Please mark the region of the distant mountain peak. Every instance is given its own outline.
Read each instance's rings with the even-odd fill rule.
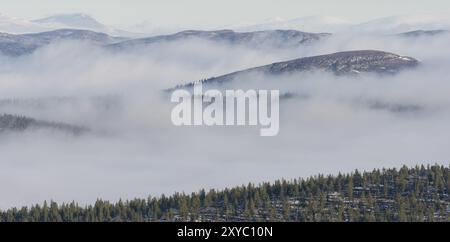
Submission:
[[[48,17],[35,20],[33,20],[33,22],[41,24],[48,24],[52,25],[59,24],[74,28],[80,28],[93,29],[104,28],[105,26],[89,15],[84,13],[73,13],[69,14],[61,14],[53,15]]]
[[[50,29],[40,25],[24,19],[16,18],[8,16],[4,14],[0,13],[0,32],[10,33],[15,34],[21,33],[25,33],[40,32],[49,30]]]
[[[102,24],[89,14],[81,13],[70,13],[68,14],[58,14],[39,19],[33,20],[32,22],[51,29],[63,29],[61,28],[70,29],[81,29],[88,30],[105,33],[109,35],[116,36],[134,36],[135,34]]]

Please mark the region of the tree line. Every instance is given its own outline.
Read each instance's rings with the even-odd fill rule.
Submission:
[[[418,166],[411,168],[405,166],[399,169],[378,169],[368,172],[355,171],[349,174],[319,175],[305,179],[279,180],[272,183],[250,184],[222,190],[201,190],[192,194],[176,193],[170,196],[164,196],[113,202],[98,200],[93,205],[81,206],[75,202],[59,204],[53,201],[45,202],[29,207],[13,208],[0,212],[0,221],[7,222],[124,222],[131,221],[144,222],[167,221],[260,221],[353,222],[450,222],[450,174],[448,166],[432,165],[434,166]]]

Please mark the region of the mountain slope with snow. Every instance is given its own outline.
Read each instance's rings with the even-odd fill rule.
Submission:
[[[248,69],[220,76],[207,79],[202,81],[203,84],[222,84],[231,82],[250,74],[278,75],[317,70],[322,71],[330,72],[336,75],[345,75],[363,73],[394,74],[404,69],[409,68],[416,67],[419,63],[416,59],[387,52],[371,50],[361,50],[355,51],[340,52],[332,54],[308,57],[291,60]],[[184,86],[186,87],[193,86],[195,82]]]

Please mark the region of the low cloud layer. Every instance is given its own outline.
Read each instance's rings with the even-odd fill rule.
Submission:
[[[275,179],[303,177],[321,173],[334,173],[347,171],[437,162],[447,164],[450,153],[448,145],[450,114],[448,89],[450,89],[448,36],[409,38],[389,36],[336,35],[318,43],[291,50],[258,50],[194,41],[155,45],[150,48],[120,53],[113,53],[98,47],[76,42],[56,43],[40,49],[31,55],[16,58],[0,57],[0,113],[23,115],[42,120],[61,122],[89,127],[91,132],[80,137],[50,130],[36,130],[19,133],[0,133],[0,187],[4,195],[0,201],[0,208],[27,205],[45,200],[91,202],[98,198],[114,200],[172,193],[176,191],[195,191],[201,188],[221,188],[251,182],[271,181]],[[260,75],[247,76],[221,88],[261,89],[279,89],[283,93],[295,93],[292,98],[282,100],[280,108],[280,134],[275,137],[259,137],[258,127],[174,127],[169,117],[173,104],[162,90],[176,85],[269,63],[302,57],[357,49],[376,49],[414,57],[423,62],[419,68],[388,76],[364,75],[339,78],[328,73],[303,73],[273,77]]]

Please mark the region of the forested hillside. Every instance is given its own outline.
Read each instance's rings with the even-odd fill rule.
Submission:
[[[400,222],[409,221],[442,222],[449,221],[450,203],[450,166],[419,166],[412,168],[374,170],[370,172],[362,172],[356,171],[350,174],[331,176],[320,175],[306,179],[288,181],[284,180],[256,185],[250,185],[221,190],[200,191],[192,194],[177,193],[171,196],[152,197],[114,203],[99,200],[92,206],[80,206],[76,203],[60,204],[53,202],[27,207],[10,209],[0,213],[0,221],[164,221],[334,221],[391,221]]]

